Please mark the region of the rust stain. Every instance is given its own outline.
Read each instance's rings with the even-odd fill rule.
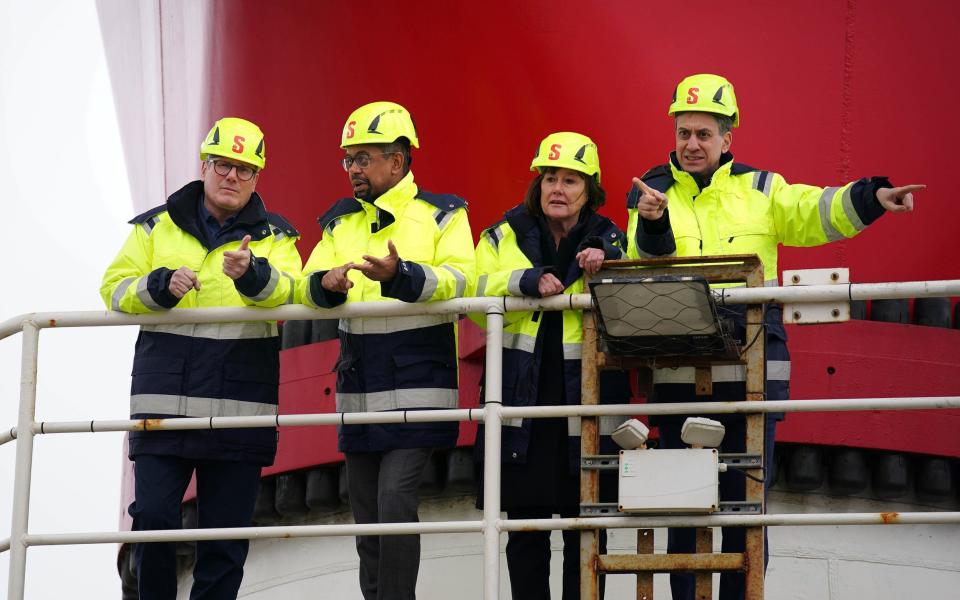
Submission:
[[[52,327],[56,327],[57,325],[56,319],[49,319],[48,322],[49,326]]]
[[[154,419],[143,419],[142,424],[142,428],[144,431],[152,429],[157,429],[162,423],[165,420],[163,419],[152,418]]]
[[[884,524],[895,524],[899,523],[899,512],[886,512],[880,514],[881,519]]]

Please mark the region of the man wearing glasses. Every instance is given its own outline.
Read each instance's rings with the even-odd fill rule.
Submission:
[[[432,194],[419,189],[410,170],[411,147],[420,148],[412,118],[405,108],[392,102],[375,102],[356,109],[348,118],[342,133],[343,164],[353,189],[353,197],[340,200],[320,219],[322,238],[304,268],[304,278],[298,282],[298,300],[317,308],[329,308],[348,302],[396,299],[412,303],[464,297],[474,276],[474,249],[464,201],[456,196]],[[431,315],[406,317],[340,319],[340,357],[337,367],[337,412],[387,411],[454,408],[458,407],[455,315]],[[418,486],[433,448],[453,447],[459,430],[457,422],[440,423],[345,425],[338,428],[338,448],[345,453],[350,503],[356,523],[417,522]],[[365,600],[414,600],[420,552],[419,536],[400,536],[358,536],[359,585]]]
[[[104,276],[100,294],[109,308],[128,313],[162,312],[177,308],[232,306],[274,307],[292,302],[301,261],[294,243],[300,234],[281,217],[267,212],[255,188],[266,162],[263,134],[255,124],[236,117],[218,120],[200,147],[201,177],[172,194],[165,204],[132,219],[134,229]],[[279,342],[276,322],[142,325],[134,356],[131,398],[131,419],[275,415],[278,411]],[[276,448],[276,428],[269,428],[132,432],[129,436],[129,455],[135,464],[135,499],[129,509],[135,530],[179,529],[181,525],[180,503],[195,471],[199,528],[249,527],[259,486],[261,466],[272,464]],[[191,598],[234,599],[241,584],[248,540],[198,541]],[[174,543],[147,543],[134,546],[140,599],[174,599],[177,595],[176,553]]]

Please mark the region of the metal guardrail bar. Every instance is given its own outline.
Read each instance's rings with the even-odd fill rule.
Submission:
[[[43,312],[23,314],[0,323],[0,340],[20,331],[24,322],[33,322],[38,328],[136,325],[140,324],[233,322],[271,320],[301,320],[385,316],[405,316],[429,314],[459,314],[471,312],[484,313],[491,305],[503,312],[541,310],[587,309],[592,306],[589,294],[554,296],[542,299],[511,297],[502,298],[474,297],[427,303],[404,303],[399,301],[359,302],[331,309],[314,309],[301,305],[291,305],[270,309],[240,307],[179,309],[162,313],[134,315],[110,311]],[[725,305],[770,302],[808,302],[929,297],[960,296],[960,280],[753,288],[726,288],[715,290],[718,301]]]
[[[960,409],[960,396],[940,396],[936,397],[913,397],[764,401],[708,402],[637,404],[540,406],[532,407],[499,407],[502,418],[546,418],[584,416],[674,415],[700,413],[718,414],[894,410]],[[46,421],[33,423],[33,435],[69,433],[99,433],[106,432],[217,429],[268,427],[399,423],[412,422],[485,421],[485,408],[349,413],[322,413],[245,417],[194,417],[159,419],[83,421]],[[0,445],[11,440],[0,437]]]
[[[882,525],[960,524],[960,512],[936,512],[834,513],[811,514],[806,513],[746,515],[672,516],[630,516],[515,520],[495,519],[493,524],[498,533],[513,531],[547,531],[571,529],[595,529],[599,527],[614,529],[682,527],[720,527]],[[72,545],[114,543],[171,542],[201,540],[250,539],[355,536],[360,535],[395,535],[461,533],[476,533],[485,531],[484,521],[471,521],[417,522],[405,523],[282,526],[140,531],[82,532],[63,534],[28,534],[24,539],[24,545],[31,546]]]

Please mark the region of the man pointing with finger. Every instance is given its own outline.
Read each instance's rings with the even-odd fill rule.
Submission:
[[[183,308],[241,306],[273,307],[292,302],[301,262],[294,243],[300,235],[282,218],[267,211],[255,188],[265,164],[264,136],[257,126],[241,118],[224,118],[217,121],[200,147],[201,177],[172,194],[164,204],[132,219],[134,229],[104,276],[100,294],[109,308],[128,313],[151,313]],[[276,322],[236,322],[232,323],[143,325],[137,342],[133,366],[131,417],[136,419],[275,415],[278,407],[279,345]],[[199,528],[241,527],[250,525],[262,466],[272,464],[278,439],[275,427],[202,431],[146,431],[129,433],[129,456],[135,463],[135,499],[129,508],[135,530],[175,529],[181,526],[180,503],[195,471]],[[248,547],[247,540],[198,541],[191,599],[236,599]],[[140,599],[171,599],[177,597],[175,544],[151,543],[134,547]]]
[[[788,184],[781,175],[734,162],[731,152],[732,128],[739,126],[740,113],[732,84],[719,75],[701,74],[688,77],[677,86],[668,113],[675,118],[675,148],[669,163],[652,169],[636,180],[628,196],[628,255],[634,258],[661,256],[700,256],[756,253],[762,261],[767,285],[778,285],[777,246],[814,246],[853,237],[886,212],[901,213],[913,210],[913,193],[926,187],[919,184],[894,188],[885,177],[864,178],[842,186],[824,188],[800,184]],[[765,316],[766,346],[766,398],[772,401],[789,399],[790,363],[780,305],[768,305]],[[695,368],[654,369],[652,402],[710,401],[711,397],[695,396]],[[736,366],[713,366],[713,401],[732,401],[745,399],[744,369]],[[728,429],[720,452],[745,452],[745,422],[743,416],[718,417]],[[684,447],[679,435],[683,416],[652,419],[659,427],[661,448]],[[743,500],[745,496],[744,476],[729,471],[720,475],[720,500]],[[740,600],[744,594],[744,574],[728,572],[721,574],[719,600]],[[694,553],[694,530],[671,529],[668,538],[668,553]],[[675,573],[670,576],[673,600],[694,600],[694,574]],[[773,448],[776,417],[767,418],[765,451],[765,481],[772,480]],[[722,552],[744,551],[744,529],[724,528]],[[733,313],[736,336],[744,342],[744,310]]]
[[[462,297],[472,288],[475,260],[465,201],[455,196],[427,193],[418,187],[410,170],[411,148],[420,148],[412,118],[404,107],[391,102],[376,102],[360,107],[349,116],[341,134],[342,162],[353,189],[353,197],[340,200],[319,220],[323,236],[304,268],[304,278],[298,283],[297,298],[307,305],[326,309],[348,302],[395,300],[422,302]],[[340,358],[337,364],[337,410],[344,413],[457,408],[458,396],[455,314],[339,320]],[[356,523],[417,522],[418,491],[421,475],[433,449],[454,446],[458,432],[457,422],[438,423],[345,425],[338,428],[338,448],[345,453],[350,504]],[[365,600],[414,600],[420,553],[419,536],[358,536],[359,584]]]

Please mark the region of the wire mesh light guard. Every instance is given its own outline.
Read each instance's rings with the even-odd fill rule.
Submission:
[[[620,270],[602,272],[589,282],[602,348],[614,355],[651,358],[674,356],[691,356],[727,359],[737,357],[737,348],[732,336],[733,327],[729,320],[720,318],[715,301],[705,278],[696,276],[641,276],[635,273],[627,274]]]

